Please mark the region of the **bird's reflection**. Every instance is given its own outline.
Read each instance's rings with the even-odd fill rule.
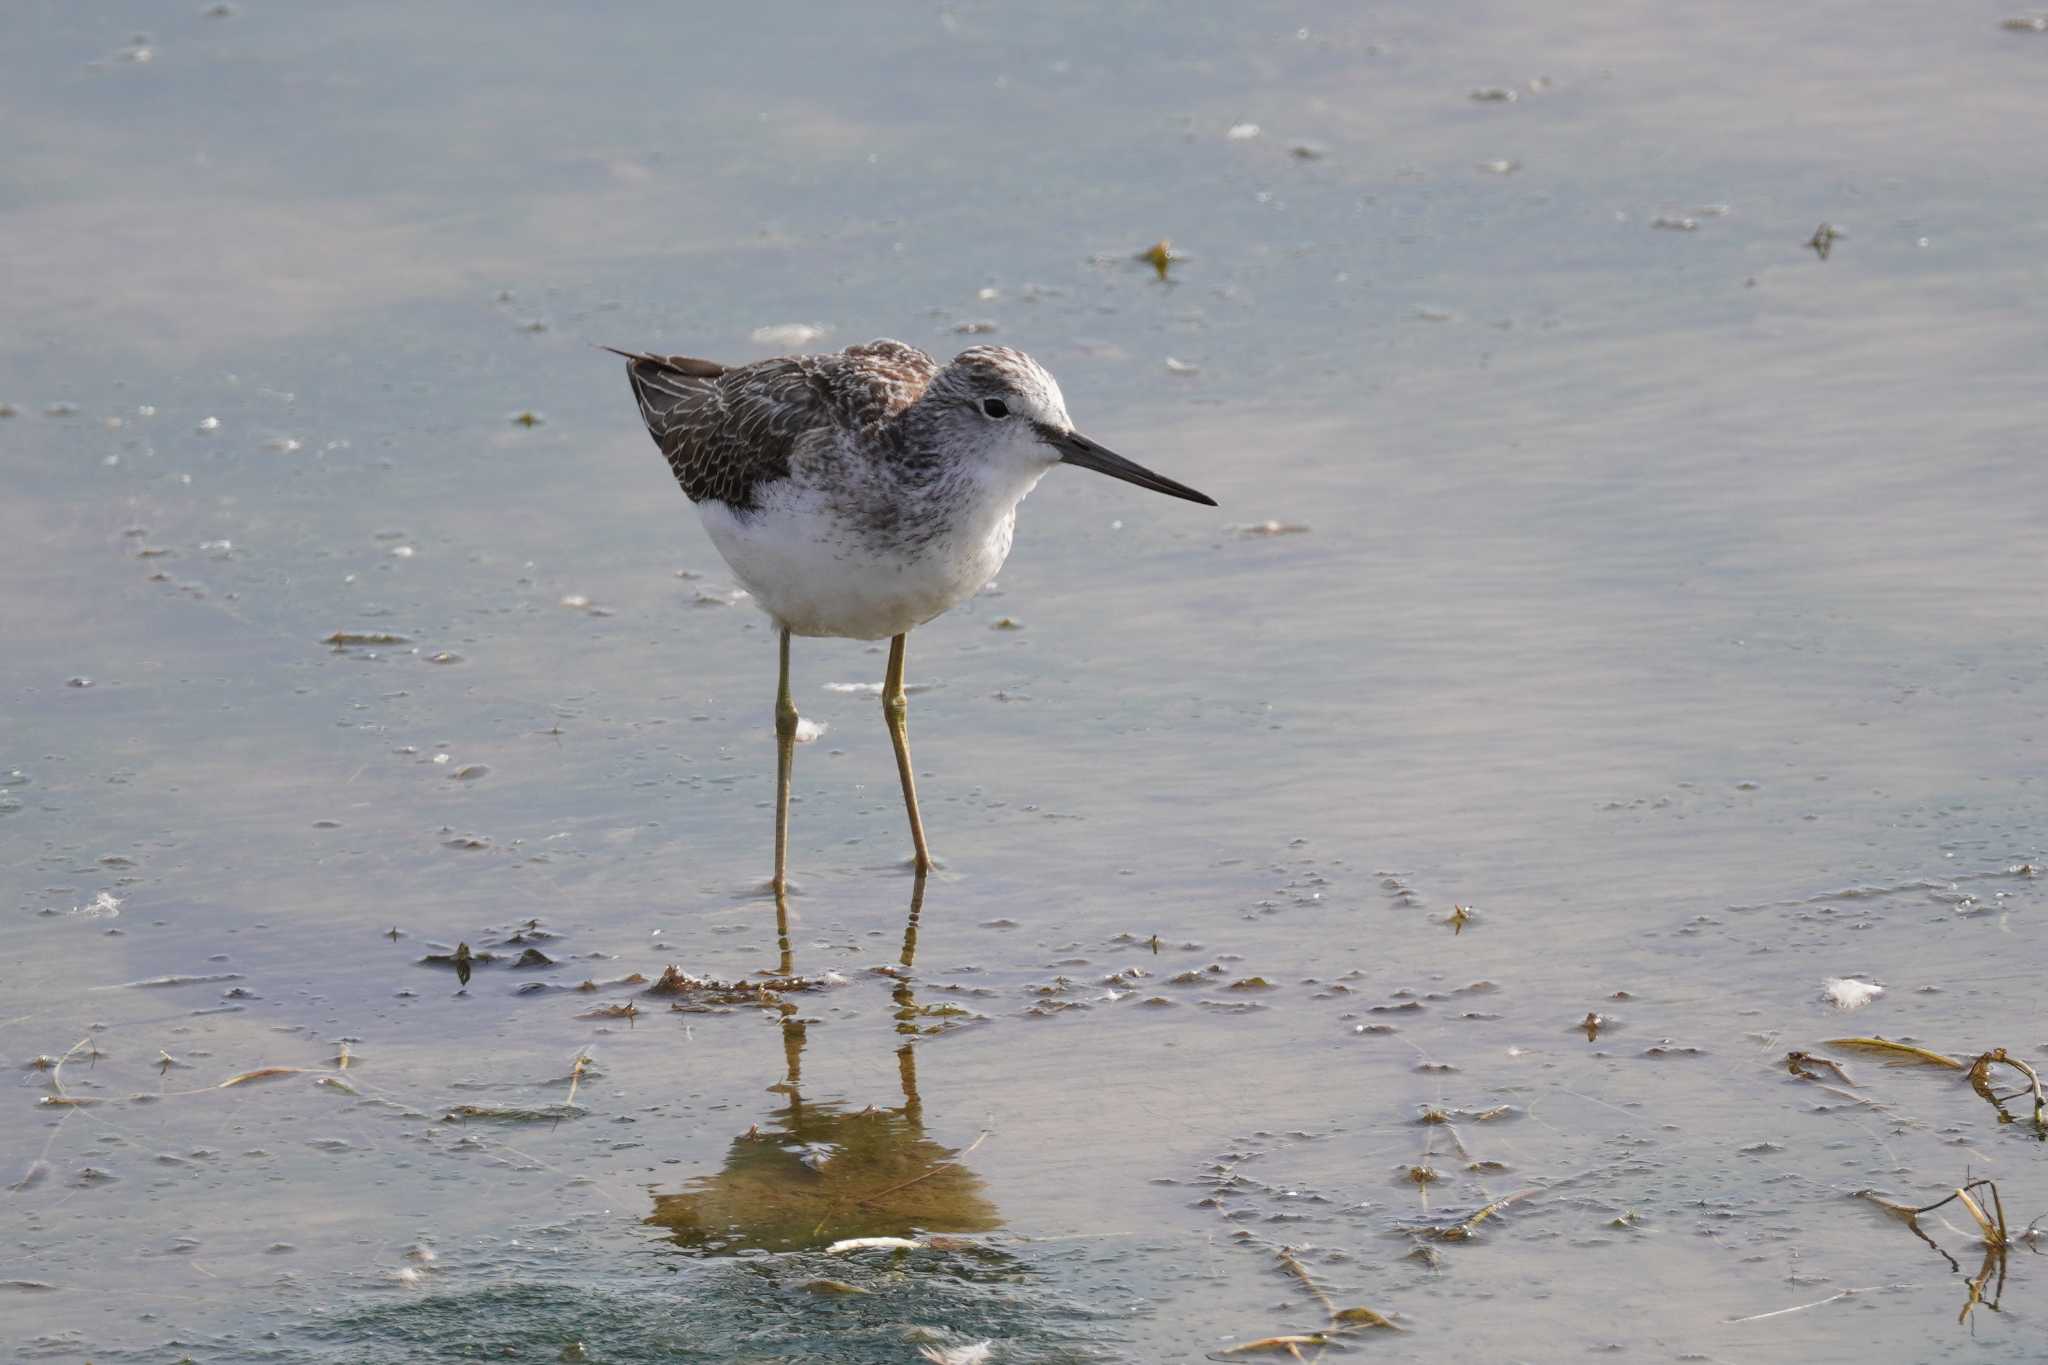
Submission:
[[[780,1251],[820,1247],[845,1238],[989,1231],[1001,1221],[980,1180],[959,1162],[963,1153],[926,1136],[913,1043],[897,1048],[901,1105],[855,1109],[845,1101],[804,1098],[802,1064],[806,1026],[792,1001],[780,1003],[786,1076],[773,1089],[786,1103],[733,1141],[720,1172],[694,1179],[681,1192],[656,1196],[648,1223],[667,1228],[678,1244],[723,1255],[755,1249]],[[894,1000],[897,1018],[914,1018],[918,1008],[910,975],[925,887],[922,874],[914,882]],[[779,975],[794,975],[786,902],[778,896]]]

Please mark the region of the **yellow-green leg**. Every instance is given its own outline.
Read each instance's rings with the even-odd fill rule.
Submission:
[[[775,865],[771,888],[778,899],[787,892],[786,863],[793,755],[799,716],[790,693],[790,630],[783,628],[779,638],[780,674],[775,714],[778,764],[775,837]]]
[[[903,685],[906,635],[893,636],[883,688],[883,708],[894,750],[915,849],[915,868],[920,877],[934,866],[927,846],[916,795],[914,776],[907,740],[906,717],[907,703]]]

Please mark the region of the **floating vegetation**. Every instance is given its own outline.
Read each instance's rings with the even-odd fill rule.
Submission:
[[[1326,1330],[1268,1336],[1224,1348],[1215,1354],[1220,1357],[1266,1354],[1286,1355],[1297,1360],[1309,1359],[1301,1354],[1303,1347],[1326,1348],[1344,1334],[1368,1330],[1405,1330],[1387,1316],[1368,1306],[1340,1307],[1317,1282],[1290,1245],[1270,1247],[1280,1270],[1298,1283],[1323,1311],[1327,1319]]]
[[[338,651],[353,647],[406,645],[412,643],[408,637],[396,633],[368,631],[337,631],[322,639],[321,643],[334,647]]]
[[[1403,1225],[1400,1230],[1414,1236],[1445,1242],[1459,1242],[1471,1240],[1476,1234],[1481,1224],[1501,1211],[1542,1192],[1541,1187],[1530,1187],[1489,1202],[1467,1216],[1444,1220],[1413,1222]]]
[[[289,1076],[307,1074],[311,1068],[281,1066],[268,1066],[242,1073],[219,1082],[215,1088],[224,1089],[252,1083],[283,1078]]]
[[[1972,1088],[1998,1112],[2000,1123],[2012,1123],[2016,1121],[2005,1105],[2013,1099],[2031,1098],[2031,1124],[2037,1136],[2048,1142],[2048,1101],[2044,1101],[2044,1093],[2040,1076],[2033,1066],[2008,1054],[2001,1046],[1981,1054],[1971,1062],[1967,1074]],[[1991,1081],[1991,1068],[1995,1066],[2001,1066],[2017,1072],[2025,1078],[2025,1085],[2000,1095]]]
[[[578,1055],[572,1066],[569,1089],[566,1103],[573,1105],[577,1090],[591,1060],[587,1051]]]
[[[539,1106],[522,1106],[479,1104],[461,1104],[452,1107],[441,1115],[441,1122],[467,1123],[472,1121],[504,1124],[557,1123],[563,1119],[585,1117],[589,1111],[581,1106],[566,1102]]]
[[[460,942],[453,952],[429,953],[418,960],[420,965],[453,969],[457,974],[459,983],[466,987],[471,977],[474,964],[486,964],[501,960],[500,956],[487,950],[473,951],[466,942]]]
[[[1917,1063],[1937,1066],[1957,1070],[1967,1070],[1968,1064],[1962,1060],[1915,1046],[1878,1037],[1853,1037],[1827,1040],[1827,1046],[1872,1052],[1881,1055],[1891,1064],[1899,1065]]]
[[[671,963],[643,994],[671,999],[671,1010],[682,1012],[710,1012],[743,1005],[774,1008],[782,1004],[782,995],[821,990],[834,983],[827,979],[815,979],[792,975],[765,975],[757,979],[729,981],[694,977]]]
[[[1298,1360],[1307,1360],[1300,1352],[1303,1347],[1327,1347],[1331,1341],[1330,1335],[1322,1333],[1271,1336],[1224,1348],[1215,1354],[1225,1357],[1265,1353],[1284,1354]]]
[[[2020,1122],[2006,1106],[2017,1099],[2031,1102],[2027,1123],[2037,1138],[2048,1142],[2048,1099],[2036,1067],[1999,1046],[1967,1059],[1876,1036],[1827,1039],[1827,1046],[1877,1054],[1893,1065],[1923,1065],[1962,1073],[1975,1093],[1992,1105],[2002,1125]],[[2003,1068],[2022,1079],[2018,1087],[2001,1093],[1993,1080],[1994,1068]],[[1810,1062],[1805,1054],[1796,1053],[1791,1056]],[[1791,1064],[1794,1075],[1800,1073],[1800,1064]]]
[[[1822,1079],[1813,1068],[1819,1068],[1843,1085],[1854,1085],[1843,1066],[1835,1060],[1802,1051],[1787,1052],[1785,1059],[1788,1070],[1791,1074],[1808,1079]]]
[[[1962,1264],[1921,1226],[1921,1216],[1958,1202],[1977,1226],[1984,1255],[1976,1273],[1965,1276],[1965,1299],[1956,1321],[1964,1325],[1979,1306],[1997,1313],[2007,1277],[2008,1252],[2015,1241],[2030,1245],[2038,1237],[2038,1221],[2015,1234],[2008,1224],[1999,1189],[1990,1179],[1975,1179],[1953,1188],[1947,1196],[1929,1204],[1916,1206],[1889,1199],[1870,1190],[1858,1190],[1855,1195],[1900,1222],[1945,1259],[1954,1274],[1963,1275]],[[1731,1321],[1746,1322],[1819,1306],[1842,1296],[1838,1295],[1812,1303]]]

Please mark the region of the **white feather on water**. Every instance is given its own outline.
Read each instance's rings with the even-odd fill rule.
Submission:
[[[1883,994],[1884,986],[1851,978],[1828,978],[1823,983],[1824,997],[1836,1008],[1846,1011],[1862,1008]]]
[[[827,1249],[827,1254],[842,1254],[858,1250],[875,1249],[905,1250],[922,1248],[924,1243],[901,1237],[879,1236],[846,1239],[832,1243]]]

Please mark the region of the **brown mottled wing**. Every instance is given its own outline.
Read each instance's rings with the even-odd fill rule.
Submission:
[[[741,513],[756,509],[761,486],[790,477],[794,446],[811,432],[837,430],[858,432],[880,426],[917,399],[938,367],[922,352],[897,342],[879,340],[833,355],[784,357],[730,369],[706,360],[622,353],[646,425],[686,495],[694,502],[716,500]]]

